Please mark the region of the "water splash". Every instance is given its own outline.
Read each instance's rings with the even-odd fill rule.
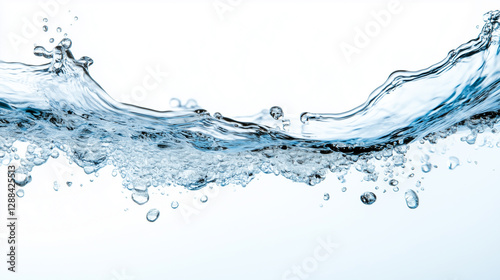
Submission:
[[[475,143],[477,135],[489,129],[494,131],[500,107],[499,10],[486,13],[485,23],[478,37],[452,50],[442,62],[421,71],[398,71],[391,74],[387,81],[373,92],[365,103],[355,109],[339,114],[324,114],[305,112],[300,117],[301,123],[283,119],[283,111],[277,106],[241,121],[216,113],[212,116],[193,100],[183,105],[178,99],[171,101],[172,109],[167,111],[156,111],[115,101],[90,77],[89,68],[94,61],[89,57],[75,58],[70,50],[73,42],[65,37],[51,52],[40,46],[34,48],[34,54],[52,60],[46,65],[30,65],[0,61],[0,151],[5,153],[3,164],[18,160],[20,165],[17,172],[27,178],[32,170],[60,152],[90,175],[109,165],[113,166],[123,179],[123,186],[132,191],[132,200],[141,205],[149,200],[149,187],[179,185],[194,191],[212,183],[223,186],[233,183],[245,186],[260,173],[280,175],[293,181],[316,185],[325,179],[328,173],[335,173],[341,182],[345,182],[345,176],[351,167],[363,174],[365,181],[378,181],[381,175],[393,187],[398,168],[405,168],[408,161],[406,154],[411,145],[416,142],[432,144],[457,132],[469,130],[463,141],[470,144]],[[15,141],[30,143],[30,147],[22,157],[12,148]],[[432,166],[427,159],[422,167],[423,172],[431,172]],[[372,193],[368,193],[365,201],[370,202]],[[377,161],[383,161],[382,168],[378,167]]]

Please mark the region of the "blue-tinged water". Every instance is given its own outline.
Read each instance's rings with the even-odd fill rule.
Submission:
[[[36,46],[35,54],[51,60],[47,65],[30,65],[0,61],[0,158],[3,164],[19,161],[17,181],[21,185],[29,184],[31,171],[51,158],[63,154],[89,174],[94,173],[108,165],[113,165],[123,179],[123,185],[133,192],[132,198],[141,205],[149,200],[148,187],[178,185],[194,190],[212,183],[217,185],[238,184],[244,186],[261,173],[271,173],[298,182],[314,185],[320,183],[330,173],[335,173],[342,181],[351,167],[362,173],[365,181],[377,181],[383,178],[391,188],[397,189],[398,180],[391,179],[394,170],[405,168],[407,151],[416,142],[426,141],[432,143],[456,133],[462,133],[464,142],[473,144],[478,134],[489,130],[495,133],[500,107],[500,30],[499,26],[500,10],[486,13],[485,23],[478,37],[452,50],[443,61],[420,71],[395,71],[387,81],[373,92],[365,103],[345,113],[335,114],[306,112],[299,116],[286,116],[278,105],[246,119],[233,119],[217,112],[210,112],[195,106],[179,107],[169,111],[157,111],[115,101],[90,77],[89,70],[92,60],[86,56],[76,60],[70,50],[72,40],[64,39],[52,52]],[[411,190],[405,195],[409,208],[418,207],[418,196]],[[21,155],[12,145],[17,141],[29,143],[27,151]],[[377,197],[365,193],[360,199],[367,204],[373,203]],[[458,159],[450,159],[450,170],[459,165]],[[421,172],[429,172],[433,166],[425,162]]]

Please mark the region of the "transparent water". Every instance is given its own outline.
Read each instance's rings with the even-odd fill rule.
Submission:
[[[335,114],[305,112],[299,116],[287,116],[279,106],[264,110],[259,114],[242,119],[234,119],[217,112],[212,114],[203,109],[193,100],[183,105],[176,99],[172,100],[172,111],[157,111],[114,101],[88,73],[93,60],[88,57],[75,58],[70,49],[73,42],[66,37],[51,52],[40,46],[35,48],[34,54],[51,60],[45,65],[28,65],[17,62],[0,62],[0,159],[4,165],[15,161],[19,163],[17,181],[22,187],[32,180],[30,173],[33,169],[62,154],[89,174],[95,173],[109,164],[123,180],[123,186],[132,192],[132,200],[141,205],[149,201],[149,187],[181,186],[194,191],[210,184],[222,186],[233,184],[245,186],[261,173],[279,175],[296,182],[315,185],[323,181],[332,172],[344,183],[349,170],[359,171],[364,181],[382,182],[395,191],[400,180],[414,177],[417,171],[407,154],[418,143],[434,144],[454,134],[460,134],[464,143],[475,144],[478,134],[489,131],[496,135],[500,102],[499,23],[500,11],[493,11],[485,14],[485,23],[478,37],[452,50],[443,61],[420,71],[395,71],[387,81],[373,92],[365,103],[345,113]],[[405,196],[409,209],[418,207],[418,197],[412,189]],[[435,167],[424,157],[418,166],[422,173],[428,173]],[[19,151],[12,146],[17,142],[28,142],[27,151]],[[366,193],[361,198],[366,205],[374,202],[376,198]],[[449,168],[454,169],[459,163],[458,159],[450,157]],[[177,208],[178,203],[172,203],[172,208]],[[54,190],[60,186],[55,182]]]

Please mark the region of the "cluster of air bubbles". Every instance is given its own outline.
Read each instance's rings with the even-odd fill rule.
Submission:
[[[370,205],[374,203],[376,200],[376,195],[372,192],[364,192],[360,197],[361,201],[366,205]]]
[[[278,120],[284,116],[282,108],[278,106],[274,106],[270,108],[269,113],[273,119]]]
[[[190,109],[194,109],[199,108],[198,104],[197,104],[196,100],[192,99],[188,99],[185,104],[181,104],[183,103],[177,98],[171,98],[169,102],[170,107],[175,108]]]
[[[147,220],[150,222],[155,222],[158,218],[160,214],[160,211],[158,209],[154,208],[154,209],[149,210],[146,216]]]
[[[408,208],[413,209],[417,208],[419,205],[419,199],[415,191],[414,191],[410,189],[405,192],[405,200],[408,207]]]

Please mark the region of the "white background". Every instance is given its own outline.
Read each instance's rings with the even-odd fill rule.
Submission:
[[[179,194],[180,189],[169,189],[169,196],[154,195],[145,206],[137,206],[122,191],[119,179],[111,177],[111,168],[102,170],[99,177],[87,176],[63,159],[53,160],[33,172],[33,182],[26,187],[26,196],[20,200],[19,269],[17,274],[7,273],[5,264],[0,266],[0,279],[282,279],[287,271],[313,257],[319,239],[332,239],[339,247],[307,274],[308,279],[497,279],[497,267],[500,259],[498,187],[498,149],[475,148],[458,142],[447,155],[430,157],[441,167],[425,176],[420,208],[410,211],[403,202],[404,190],[414,186],[415,180],[400,183],[401,192],[393,193],[382,180],[376,184],[389,193],[376,192],[379,198],[373,206],[362,205],[358,196],[376,185],[360,182],[354,175],[343,185],[332,174],[326,181],[315,187],[290,182],[280,177],[264,175],[245,188],[231,186],[208,194],[209,201],[201,206],[197,202],[201,194]],[[50,47],[48,39],[69,32],[75,56],[91,56],[95,62],[89,72],[111,96],[118,100],[161,110],[168,109],[170,98],[196,99],[203,108],[229,116],[250,115],[275,105],[283,106],[286,117],[297,119],[301,112],[340,112],[358,105],[395,70],[417,70],[439,62],[452,49],[477,36],[484,12],[498,8],[498,1],[401,1],[401,12],[391,14],[391,19],[349,61],[339,47],[343,43],[354,45],[357,29],[365,29],[374,19],[373,14],[388,9],[387,1],[116,1],[72,1],[52,7],[48,34],[41,31],[41,22],[33,22],[33,16],[45,12],[43,4],[51,1],[0,1],[0,60],[38,64],[48,62],[31,54],[35,43]],[[136,94],[150,68],[170,73],[144,95]],[[454,172],[446,169],[445,158],[451,154],[460,156],[462,164]],[[155,207],[162,212],[156,223],[146,222],[145,213]],[[72,181],[74,186],[54,192],[53,181]],[[1,217],[5,217],[5,191],[1,191]],[[170,209],[172,199],[180,201],[180,209]],[[326,191],[333,197],[327,203],[321,199]],[[0,253],[5,256],[6,242],[1,239]],[[6,168],[0,174],[0,183],[5,181]],[[37,29],[26,32],[30,21]],[[59,35],[54,30],[58,25],[64,29]],[[222,14],[215,7],[230,9]],[[344,194],[340,190],[344,185],[349,189]],[[12,37],[22,43],[12,43]]]

